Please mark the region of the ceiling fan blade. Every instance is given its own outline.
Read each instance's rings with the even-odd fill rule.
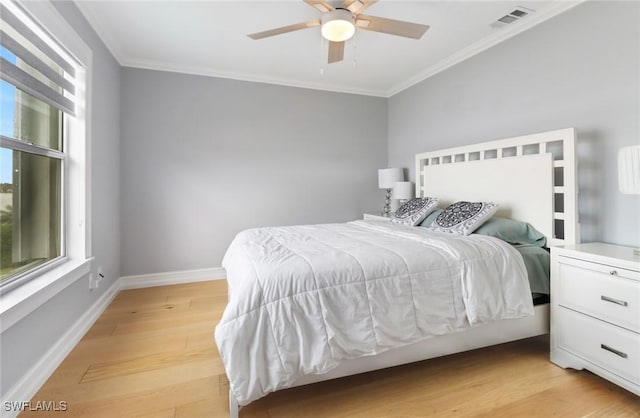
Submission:
[[[342,61],[344,56],[344,52],[345,42],[344,41],[340,42],[329,42],[328,55],[328,63],[330,64],[336,62]]]
[[[321,25],[321,19],[317,19],[309,21],[300,23],[286,26],[252,34],[246,35],[255,40],[282,34]]]
[[[317,10],[323,13],[328,12],[334,10],[334,7],[328,3],[324,1],[318,0],[305,0],[303,1],[312,7],[313,7]]]
[[[355,14],[360,13],[371,6],[380,0],[345,0],[341,7],[349,10]]]
[[[415,39],[420,39],[429,28],[429,26],[420,24],[366,15],[358,15],[356,21],[356,26],[361,29],[395,35]]]

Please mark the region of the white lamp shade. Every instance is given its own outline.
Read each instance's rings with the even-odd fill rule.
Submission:
[[[412,182],[403,181],[401,182],[395,182],[393,189],[393,198],[401,200],[408,200],[413,198],[414,187]]]
[[[621,148],[618,155],[618,171],[619,189],[621,193],[628,194],[640,194],[640,145]]]
[[[389,168],[385,169],[378,169],[378,182],[379,188],[384,189],[392,189],[396,182],[404,181],[404,176],[402,168]]]

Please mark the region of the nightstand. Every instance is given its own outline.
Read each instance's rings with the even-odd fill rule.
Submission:
[[[586,369],[640,396],[640,258],[634,255],[632,248],[599,243],[551,248],[551,361],[564,368]]]
[[[390,221],[391,219],[391,217],[386,217],[381,215],[377,215],[366,213],[363,216],[363,220],[371,220],[386,221]]]

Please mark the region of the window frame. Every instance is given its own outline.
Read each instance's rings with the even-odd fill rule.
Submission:
[[[0,290],[0,333],[10,327],[74,282],[90,273],[92,269],[91,234],[91,167],[90,163],[91,147],[91,95],[93,52],[50,1],[34,2],[19,0],[0,0],[7,7],[22,20],[31,20],[37,24],[26,22],[45,42],[54,39],[57,44],[50,44],[69,58],[76,64],[76,93],[75,97],[76,115],[72,116],[63,111],[63,139],[61,193],[61,256],[46,262],[3,286]],[[65,46],[63,51],[59,45]]]
[[[55,159],[61,161],[61,168],[60,191],[61,197],[60,208],[60,255],[52,259],[20,273],[5,284],[0,285],[0,295],[4,294],[39,276],[49,270],[63,263],[67,260],[66,250],[67,248],[66,219],[66,201],[67,179],[66,170],[68,163],[67,158],[64,152],[51,149],[0,135],[0,144],[3,148],[28,153],[34,155]],[[66,129],[63,129],[62,140],[63,144],[62,149],[66,149],[67,143]],[[63,112],[63,127],[67,123],[66,119],[68,115]]]

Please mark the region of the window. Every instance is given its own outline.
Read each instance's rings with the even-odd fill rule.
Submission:
[[[1,2],[0,7],[0,233],[0,288],[6,289],[34,277],[67,257],[68,232],[65,228],[68,212],[69,165],[74,163],[67,148],[77,146],[71,141],[84,138],[71,135],[79,104],[83,99],[78,93],[78,74],[81,67],[77,61],[21,8],[13,2]],[[84,145],[76,147],[84,151]]]

